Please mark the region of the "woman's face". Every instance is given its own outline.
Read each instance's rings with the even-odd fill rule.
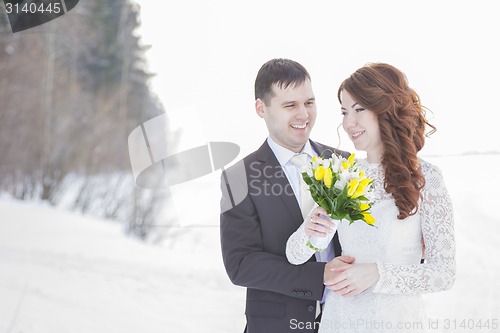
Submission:
[[[343,128],[349,136],[357,150],[366,151],[368,161],[372,163],[376,162],[380,162],[383,154],[383,144],[381,139],[379,123],[377,115],[373,112],[364,108],[356,102],[346,90],[341,90],[341,110],[343,117]]]

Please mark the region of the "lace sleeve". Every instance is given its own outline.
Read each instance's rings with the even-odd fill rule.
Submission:
[[[304,224],[303,222],[302,224],[289,238],[286,245],[286,256],[288,260],[291,264],[298,265],[302,264],[308,261],[315,252],[310,247],[306,246],[309,236],[305,233]]]
[[[422,192],[422,198],[419,209],[419,213],[421,217],[422,231],[425,248],[425,263],[416,265],[400,265],[384,263],[377,263],[380,279],[374,288],[374,293],[409,294],[426,293],[447,290],[453,286],[455,278],[455,247],[452,204],[439,169],[426,163],[422,166],[426,180],[426,185]]]

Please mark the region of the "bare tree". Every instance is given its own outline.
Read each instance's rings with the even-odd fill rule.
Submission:
[[[38,27],[14,34],[7,30],[5,22],[0,22],[0,163],[0,190],[22,200],[40,199],[56,205],[71,198],[71,207],[78,210],[123,221],[130,232],[144,239],[156,223],[157,213],[169,198],[165,193],[138,189],[133,182],[128,154],[127,137],[131,130],[145,121],[164,112],[162,106],[149,89],[148,81],[152,74],[147,72],[144,55],[147,46],[143,46],[134,31],[139,24],[138,7],[126,0],[90,0],[80,3],[75,9],[58,19]]]

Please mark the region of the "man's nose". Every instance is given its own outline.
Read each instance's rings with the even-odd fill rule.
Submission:
[[[304,119],[308,118],[309,114],[308,108],[304,105],[303,104],[300,108],[299,106],[296,116],[299,119]]]

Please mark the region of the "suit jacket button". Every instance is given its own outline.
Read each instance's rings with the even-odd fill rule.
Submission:
[[[315,306],[311,305],[310,304],[307,308],[307,311],[310,312],[314,312],[315,310]]]

